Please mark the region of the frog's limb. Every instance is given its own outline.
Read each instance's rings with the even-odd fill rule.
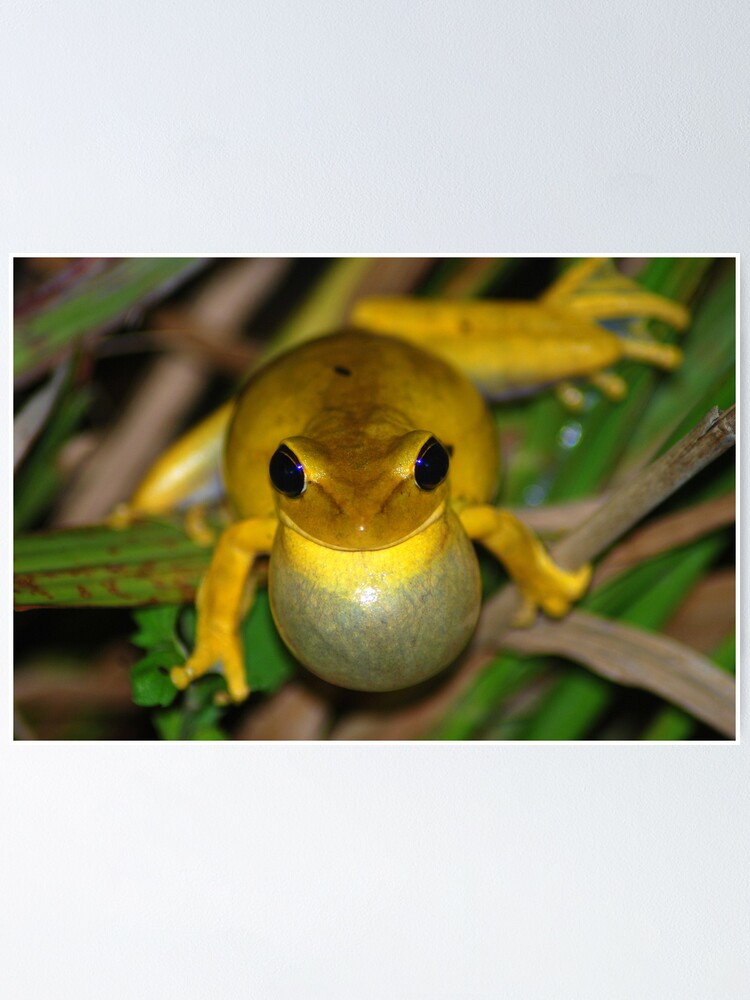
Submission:
[[[583,595],[591,577],[591,567],[586,565],[573,572],[567,571],[556,565],[540,541],[527,526],[510,513],[491,506],[482,504],[467,506],[459,510],[459,517],[470,538],[482,544],[503,563],[524,597],[523,623],[527,623],[538,606],[553,617],[560,617],[567,613],[571,605]]]
[[[611,261],[592,259],[573,266],[536,302],[519,302],[476,300],[421,300],[395,297],[362,299],[353,309],[352,322],[371,330],[400,337],[437,354],[468,375],[491,398],[511,397],[552,383],[591,376],[626,358],[670,370],[678,366],[682,356],[677,348],[638,336],[620,336],[598,325],[598,321],[616,317],[627,321],[627,331],[643,317],[663,319],[682,329],[690,318],[684,307],[640,288],[635,282],[616,271]]]
[[[583,410],[585,402],[585,397],[583,391],[576,385],[566,380],[555,385],[555,393],[563,406],[574,413]]]
[[[238,703],[249,695],[245,674],[243,653],[238,631],[242,619],[252,600],[253,593],[247,589],[250,571],[257,556],[270,553],[278,521],[274,518],[254,518],[233,524],[223,532],[215,549],[209,569],[200,586],[196,602],[197,613],[196,644],[192,654],[184,665],[171,668],[170,677],[177,688],[184,689],[193,680],[203,675],[217,663],[221,663],[231,700]]]
[[[591,258],[572,265],[538,300],[544,304],[564,308],[583,318],[596,321],[620,318],[647,318],[661,320],[682,331],[689,323],[690,315],[685,307],[660,295],[647,291],[636,282],[617,270],[609,258]]]
[[[589,380],[594,386],[600,390],[605,397],[612,401],[617,402],[623,400],[627,394],[627,384],[622,377],[610,371],[603,371],[592,374]]]
[[[189,507],[185,513],[184,520],[184,529],[188,536],[197,544],[203,547],[211,545],[215,539],[215,532],[207,521],[208,505],[203,503],[198,503]]]
[[[184,505],[193,495],[205,493],[219,469],[226,430],[235,404],[231,402],[224,405],[180,438],[153,464],[129,501],[117,506],[107,521],[112,527],[127,527],[137,516],[166,513]],[[213,536],[204,521],[205,508],[200,507],[186,518],[186,531],[200,544],[209,544]]]

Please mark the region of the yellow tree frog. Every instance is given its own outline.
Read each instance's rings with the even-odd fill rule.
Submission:
[[[554,564],[539,540],[517,517],[492,505],[498,484],[499,462],[496,431],[483,398],[461,368],[491,392],[588,376],[614,395],[621,387],[605,369],[625,356],[671,368],[680,362],[678,349],[639,337],[622,338],[606,331],[597,321],[614,317],[657,317],[682,328],[689,318],[682,307],[645,291],[604,263],[595,259],[574,266],[536,303],[396,300],[363,300],[354,309],[351,329],[309,341],[280,356],[251,377],[238,396],[174,445],[154,466],[118,520],[169,510],[193,493],[221,458],[226,492],[236,520],[222,532],[197,597],[198,620],[195,649],[186,663],[171,670],[172,681],[181,689],[216,665],[222,667],[231,699],[239,703],[249,694],[238,628],[254,597],[253,563],[268,554],[271,609],[280,634],[294,655],[320,678],[350,688],[376,692],[408,687],[434,675],[456,658],[474,631],[480,608],[480,579],[473,543],[481,543],[502,562],[523,594],[527,618],[536,608],[561,617],[586,589],[591,567],[567,571]]]

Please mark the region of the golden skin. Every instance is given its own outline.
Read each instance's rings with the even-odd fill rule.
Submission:
[[[251,381],[240,398],[226,439],[225,474],[230,501],[243,518],[278,516],[279,525],[271,554],[269,585],[272,611],[279,631],[296,656],[314,672],[335,683],[367,690],[385,690],[414,684],[452,661],[472,633],[479,611],[479,578],[475,555],[451,503],[489,500],[496,489],[498,470],[496,435],[484,402],[470,382],[438,359],[398,340],[353,331],[314,341],[283,357]],[[414,465],[421,448],[433,436],[453,449],[449,478],[432,491],[421,490],[414,480]],[[300,497],[285,497],[272,488],[267,463],[281,441],[290,448],[305,468],[306,488]],[[267,409],[275,411],[269,423]]]
[[[252,598],[252,565],[258,556],[270,554],[269,586],[272,611],[280,634],[299,660],[324,679],[347,687],[373,691],[407,687],[439,672],[457,656],[472,634],[480,609],[479,574],[472,541],[482,542],[505,565],[524,596],[527,617],[539,606],[550,615],[563,616],[588,585],[590,566],[570,573],[556,566],[531,531],[509,513],[490,506],[499,480],[496,432],[482,397],[455,365],[461,359],[476,369],[486,355],[485,374],[513,386],[526,378],[558,380],[583,373],[608,380],[600,368],[625,354],[668,367],[677,362],[676,349],[640,340],[629,350],[590,319],[592,297],[601,316],[622,315],[626,298],[630,315],[657,315],[683,326],[682,308],[645,292],[608,270],[600,278],[601,262],[586,261],[567,272],[538,303],[513,304],[494,318],[501,331],[513,331],[498,374],[491,363],[489,313],[465,302],[423,303],[397,299],[391,314],[386,300],[360,304],[355,317],[392,335],[394,323],[410,341],[353,330],[308,342],[275,360],[250,380],[234,404],[223,407],[182,439],[157,463],[119,519],[170,509],[201,481],[222,445],[225,486],[237,521],[222,533],[197,598],[198,618],[196,648],[186,664],[170,671],[179,688],[220,663],[231,699],[241,702],[248,694],[238,628]],[[415,480],[415,460],[430,437],[436,439],[451,453],[447,477],[433,489],[422,489]],[[268,462],[282,444],[304,469],[304,492],[287,497],[272,486]],[[432,328],[437,334],[439,352],[453,364],[417,346]],[[564,340],[567,321],[570,347],[550,349],[552,333]],[[459,350],[440,347],[458,338]]]

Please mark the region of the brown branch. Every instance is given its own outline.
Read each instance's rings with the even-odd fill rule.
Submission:
[[[733,738],[735,725],[735,680],[698,653],[668,637],[647,632],[619,622],[611,621],[580,611],[572,611],[562,623],[540,618],[530,629],[511,629],[504,637],[504,647],[527,654],[556,654],[583,663],[598,674],[619,684],[644,688],[683,708],[728,737]]]
[[[608,553],[597,566],[591,585],[596,586],[638,564],[657,555],[687,544],[717,529],[734,523],[736,516],[736,497],[734,491],[669,515],[655,519],[639,529]]]
[[[712,409],[703,421],[660,458],[639,472],[627,483],[613,493],[607,502],[586,521],[550,549],[555,561],[566,568],[573,569],[601,555],[611,544],[705,467],[734,445],[736,424],[735,406],[721,413],[717,408]],[[470,647],[472,651],[497,649],[500,635],[508,628],[521,605],[520,595],[514,585],[508,585],[486,604],[476,633]]]

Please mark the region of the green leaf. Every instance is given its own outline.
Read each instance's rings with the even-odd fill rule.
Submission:
[[[175,708],[168,711],[155,713],[153,719],[157,732],[161,739],[166,740],[179,740],[183,739],[184,714],[179,708]]]
[[[148,651],[147,655],[137,662],[131,669],[131,683],[134,703],[144,706],[169,706],[178,692],[170,679],[168,670],[184,661],[184,654],[178,642],[176,631],[179,607],[172,606],[140,609],[133,614],[139,630],[130,638],[134,644]]]
[[[185,694],[181,704],[167,710],[156,712],[152,718],[160,738],[167,740],[212,740],[225,739],[226,735],[218,724],[226,711],[214,703],[215,696],[224,690],[224,679],[216,674],[210,674],[190,685]]]
[[[580,606],[597,614],[618,618],[638,627],[654,630],[660,628],[723,549],[726,539],[725,533],[720,531],[696,540],[689,545],[662,554],[644,562],[604,585],[583,600]]]
[[[712,658],[717,665],[727,672],[734,675],[736,670],[736,633],[732,632],[726,637],[712,653]]]
[[[178,606],[162,606],[136,610],[133,615],[139,630],[131,638],[132,643],[144,649],[151,649],[165,646],[174,647],[178,616],[180,610]]]
[[[346,320],[346,310],[352,295],[373,263],[373,258],[341,258],[333,261],[303,304],[287,321],[268,344],[263,357],[264,362],[324,331],[334,330]]]
[[[227,734],[225,733],[217,726],[207,725],[196,729],[193,739],[198,740],[227,740]]]
[[[526,730],[525,738],[529,740],[572,740],[581,738],[611,705],[616,687],[607,681],[581,669],[574,668],[570,671],[545,700]]]
[[[39,439],[34,445],[18,471],[14,484],[14,532],[21,532],[32,526],[44,509],[52,503],[62,484],[62,477],[58,469],[56,461],[61,449],[80,424],[90,404],[90,392],[86,389],[77,389],[67,394],[55,408],[44,428]]]
[[[186,655],[181,646],[179,631],[185,634],[190,649],[194,641],[195,612],[193,607],[166,606],[140,609],[133,613],[138,628],[130,641],[150,652],[132,667],[131,677],[134,703],[144,706],[169,706],[178,692],[167,675],[170,668],[185,661]],[[296,662],[283,643],[273,623],[267,590],[257,592],[254,605],[242,624],[242,636],[248,682],[253,692],[273,693],[286,682],[296,669]],[[155,721],[160,732],[168,734],[179,732],[178,736],[162,735],[168,739],[223,739],[223,734],[217,725],[223,711],[213,704],[214,695],[226,689],[223,674],[212,672],[188,687],[183,703],[173,710],[181,720],[179,729],[172,714],[159,716],[161,722]]]
[[[14,590],[16,606],[136,606],[150,604],[178,604],[192,601],[198,584],[210,561],[211,550],[197,545],[186,535],[179,518],[139,522],[124,530],[116,530],[103,525],[38,533],[17,538],[14,547]]]
[[[712,406],[728,407],[734,400],[734,378],[736,339],[735,275],[733,260],[731,268],[723,270],[707,297],[703,299],[696,309],[692,324],[681,345],[684,355],[683,363],[677,370],[660,379],[647,409],[633,426],[623,459],[627,468],[642,464],[643,457],[652,454],[658,448],[663,452],[697,424]],[[721,388],[731,383],[731,390],[727,396],[722,393]]]
[[[26,308],[21,304],[17,312],[14,334],[14,376],[32,376],[60,357],[85,336],[107,332],[122,324],[134,310],[142,310],[164,297],[206,265],[206,260],[191,258],[121,258],[78,262],[79,276],[65,284],[52,297],[40,297],[39,303]]]
[[[271,614],[268,591],[264,589],[257,592],[252,609],[243,622],[242,633],[247,679],[251,691],[272,693],[280,688],[295,672],[297,668],[296,661],[283,642],[277,630]]]
[[[675,741],[688,739],[694,731],[696,727],[695,719],[682,710],[672,706],[668,706],[660,711],[644,731],[641,738],[648,741]]]
[[[479,725],[485,721],[489,711],[536,677],[544,667],[544,661],[538,658],[525,657],[510,653],[503,653],[492,661],[460,696],[440,723],[428,734],[428,738],[444,740],[463,740],[471,737]]]
[[[152,652],[135,664],[131,670],[131,680],[133,700],[135,704],[146,707],[170,705],[176,696],[177,689],[170,680],[168,671],[176,663],[173,649],[160,649]]]

